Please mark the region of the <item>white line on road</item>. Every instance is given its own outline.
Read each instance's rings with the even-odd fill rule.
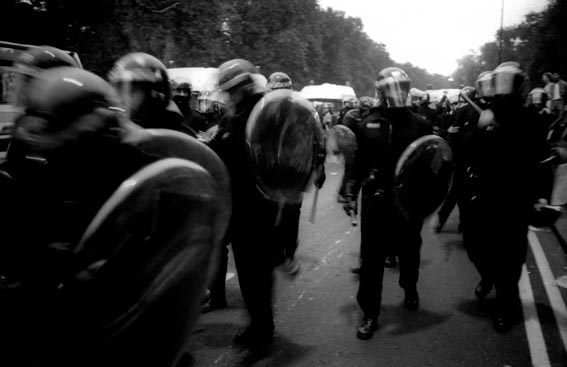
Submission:
[[[535,304],[533,293],[529,279],[526,266],[524,265],[522,270],[522,274],[519,285],[520,291],[520,297],[522,302],[524,317],[524,323],[532,362],[532,366],[541,367],[549,367],[550,365],[547,349],[538,317]]]
[[[534,232],[530,231],[528,234],[529,243],[542,279],[552,309],[558,326],[565,350],[567,350],[567,308],[564,302],[557,286],[549,264],[537,236]]]

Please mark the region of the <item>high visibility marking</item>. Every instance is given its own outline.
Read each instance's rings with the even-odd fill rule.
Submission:
[[[235,275],[235,273],[229,272],[228,273],[227,271],[225,280],[227,281],[234,277]]]
[[[532,366],[545,367],[549,367],[550,365],[547,349],[543,335],[540,322],[537,314],[533,292],[529,279],[526,266],[524,265],[522,269],[522,275],[519,284],[520,296],[522,303],[524,318],[524,324],[526,331],[532,364]]]
[[[528,240],[538,268],[547,294],[557,323],[564,348],[567,350],[567,308],[564,302],[557,286],[549,264],[537,236],[534,232],[530,231],[528,234]]]

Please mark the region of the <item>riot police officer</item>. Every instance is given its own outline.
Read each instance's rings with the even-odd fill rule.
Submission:
[[[375,101],[372,97],[364,96],[359,99],[358,108],[353,108],[346,113],[340,124],[342,124],[349,128],[355,135],[357,135],[359,127],[363,119],[367,117],[371,109],[375,105]],[[345,189],[349,179],[351,168],[352,170],[352,156],[350,160],[345,157],[345,166],[344,173],[338,196],[338,202],[343,203],[345,202]]]
[[[13,211],[15,228],[1,228],[5,236],[2,244],[25,248],[25,259],[11,258],[20,266],[21,288],[3,300],[1,315],[7,315],[4,308],[16,304],[8,319],[1,322],[7,331],[15,324],[17,332],[1,342],[11,351],[0,356],[1,362],[12,359],[11,352],[22,346],[42,366],[136,365],[140,366],[173,365],[185,351],[186,341],[198,314],[196,310],[211,263],[210,258],[227,224],[230,209],[219,200],[228,187],[213,182],[214,170],[208,171],[207,167],[226,172],[217,156],[209,149],[196,159],[200,165],[178,159],[165,162],[159,158],[171,156],[159,148],[159,141],[126,118],[112,87],[100,77],[78,68],[60,67],[42,72],[33,83],[28,95],[26,112],[18,118],[18,128],[13,134],[23,154],[9,155],[8,159],[17,169],[11,171],[17,189],[17,211]],[[190,152],[203,145],[188,137],[170,132],[182,148],[185,141]],[[24,353],[16,353],[14,362],[5,365],[24,365]],[[190,208],[200,208],[198,215]]]
[[[479,113],[468,101],[474,103],[478,103],[476,98],[477,92],[474,87],[469,86],[463,88],[460,93],[468,98],[458,97],[464,102],[461,106],[457,108],[451,118],[451,123],[447,130],[447,139],[453,153],[455,169],[452,186],[448,195],[445,201],[438,212],[438,220],[435,226],[435,230],[438,234],[442,229],[449,216],[456,205],[459,205],[459,213],[460,219],[459,229],[462,230],[464,221],[466,220],[465,205],[463,205],[463,198],[462,183],[466,174],[466,168],[463,163],[461,151],[463,146],[469,138],[476,127],[479,117]]]
[[[534,204],[549,197],[551,174],[549,167],[539,163],[550,155],[546,142],[546,128],[538,119],[538,115],[524,106],[526,91],[526,77],[516,62],[507,62],[500,65],[491,73],[488,98],[492,100],[490,110],[483,110],[477,126],[466,143],[463,150],[467,173],[464,182],[467,218],[464,223],[463,234],[464,245],[481,278],[475,292],[477,298],[483,299],[496,287],[496,300],[493,312],[493,326],[496,331],[503,332],[510,330],[514,324],[520,321],[521,313],[518,284],[527,252],[527,233]],[[490,74],[483,74],[482,79],[486,79]]]
[[[281,251],[277,250],[275,257],[275,264],[285,273],[290,276],[296,276],[300,269],[300,265],[295,256],[296,251],[299,245],[298,241],[299,226],[299,222],[301,211],[302,201],[286,205],[282,210],[281,219],[276,229],[277,234],[274,239],[278,242],[277,248],[281,248]],[[274,72],[269,76],[267,86],[271,90],[292,90],[292,80],[285,72]]]
[[[191,127],[195,132],[203,132],[207,130],[208,124],[204,116],[199,112],[192,108],[192,85],[187,81],[179,81],[176,85],[173,91],[173,95],[172,99],[179,109],[183,116],[183,125]]]
[[[355,200],[362,186],[361,217],[361,259],[360,278],[357,299],[364,315],[361,325],[357,330],[357,338],[362,339],[370,339],[377,327],[377,321],[380,309],[385,256],[392,254],[392,248],[399,257],[400,269],[399,285],[404,289],[405,295],[404,304],[407,309],[417,309],[419,304],[417,285],[419,269],[421,238],[420,234],[423,218],[416,216],[408,218],[402,215],[396,206],[393,194],[393,179],[396,163],[402,153],[415,139],[432,133],[432,126],[424,119],[416,115],[408,109],[407,103],[411,80],[403,70],[395,67],[388,67],[378,73],[376,84],[376,92],[380,102],[361,123],[357,137],[358,145],[352,175],[347,188],[347,195],[349,202],[345,204],[345,209],[349,210],[356,205]]]
[[[218,131],[209,146],[221,157],[228,169],[232,186],[233,214],[229,231],[241,291],[250,319],[249,324],[245,330],[235,336],[235,343],[248,349],[252,359],[266,354],[273,339],[274,325],[272,303],[273,279],[273,255],[269,244],[270,235],[274,227],[277,213],[272,204],[257,190],[252,167],[250,163],[245,135],[246,124],[249,116],[257,102],[264,96],[264,91],[258,88],[252,76],[257,73],[256,67],[245,59],[233,59],[219,65],[219,88],[227,94],[233,109],[222,117]]]
[[[109,80],[116,90],[131,120],[144,128],[161,128],[179,131],[195,137],[196,133],[193,129],[183,123],[183,116],[176,107],[172,108],[174,103],[171,99],[171,88],[165,65],[155,57],[145,53],[138,52],[128,54],[116,61],[108,76]]]
[[[358,108],[359,102],[357,98],[353,96],[354,97],[348,97],[344,99],[343,100],[343,108],[339,111],[339,115],[337,120],[337,124],[342,124],[345,116],[348,112],[354,109]]]

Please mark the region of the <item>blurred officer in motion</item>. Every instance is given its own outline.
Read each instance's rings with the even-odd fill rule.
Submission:
[[[219,87],[228,94],[233,109],[221,121],[218,132],[209,145],[222,157],[230,173],[234,208],[230,230],[230,235],[241,292],[249,315],[249,324],[244,331],[235,336],[234,343],[245,350],[244,360],[250,362],[260,359],[268,353],[274,334],[274,317],[272,307],[274,252],[280,250],[275,237],[282,230],[277,228],[283,221],[285,225],[295,226],[295,221],[287,220],[284,213],[286,203],[299,203],[308,180],[305,174],[311,174],[315,164],[304,164],[303,160],[312,160],[314,143],[310,140],[308,144],[303,140],[312,137],[311,127],[321,128],[315,121],[316,114],[307,101],[297,101],[291,91],[272,91],[266,95],[254,76],[257,72],[253,64],[244,59],[234,59],[219,65]],[[270,138],[281,139],[277,153],[269,149],[276,145]],[[307,168],[306,172],[296,172],[295,168]],[[294,148],[298,148],[302,153],[298,157]],[[274,153],[280,158],[274,160]],[[296,236],[289,240],[298,240]],[[288,197],[293,192],[293,199]]]
[[[0,357],[1,365],[28,365],[21,359],[30,358],[37,366],[174,366],[185,351],[211,265],[212,254],[218,245],[218,232],[224,233],[228,218],[221,220],[230,207],[220,199],[227,187],[218,186],[206,167],[223,166],[211,150],[197,158],[199,164],[180,159],[160,160],[171,156],[157,149],[141,149],[138,143],[153,137],[127,119],[112,87],[100,77],[78,68],[61,67],[43,71],[31,85],[25,114],[19,117],[14,137],[22,150],[16,154],[8,153],[11,169],[16,206],[10,208],[13,220],[1,231],[6,234],[1,247],[21,248],[21,256],[11,257],[20,285],[2,290],[2,323],[4,331],[11,330],[10,339],[1,343],[8,349]]]
[[[432,126],[423,118],[411,112],[406,103],[408,99],[411,80],[403,70],[395,67],[388,67],[379,72],[376,83],[377,96],[380,101],[379,106],[371,110],[369,116],[363,119],[357,135],[358,145],[352,174],[346,190],[348,202],[344,205],[347,212],[356,206],[357,194],[362,187],[361,216],[361,257],[360,278],[357,300],[364,315],[363,320],[357,331],[357,338],[362,339],[370,339],[377,328],[377,321],[381,306],[381,297],[385,258],[393,253],[399,256],[400,272],[399,285],[404,289],[405,295],[404,304],[407,309],[418,309],[419,300],[416,286],[419,272],[422,218],[418,216],[407,218],[402,215],[395,204],[393,193],[393,181],[396,164],[405,148],[419,137],[432,133]]]
[[[300,269],[300,265],[294,256],[299,245],[298,241],[299,225],[299,221],[301,212],[302,200],[295,203],[286,204],[282,210],[280,222],[276,229],[276,234],[274,238],[278,243],[275,248],[281,248],[281,251],[276,249],[275,260],[275,265],[281,270],[289,276],[293,276],[297,275]],[[267,86],[271,90],[292,90],[292,80],[285,72],[274,72],[269,76]]]
[[[497,67],[491,74],[481,73],[479,84],[483,85],[487,76],[491,75],[490,92],[481,89],[482,97],[491,101],[490,110],[483,110],[477,125],[463,148],[467,174],[464,182],[467,218],[464,223],[463,234],[464,245],[481,278],[474,292],[479,299],[486,297],[495,286],[496,300],[493,316],[493,328],[499,332],[508,331],[521,320],[521,306],[518,287],[522,266],[526,259],[528,226],[534,213],[534,204],[540,205],[546,203],[550,193],[552,174],[548,166],[540,163],[550,156],[546,141],[546,128],[539,120],[538,115],[524,105],[527,91],[525,74],[516,62],[506,62]]]
[[[116,61],[108,76],[109,80],[116,90],[121,101],[130,119],[137,124],[145,128],[161,128],[179,131],[195,137],[196,133],[191,127],[184,124],[182,115],[171,99],[171,89],[166,67],[161,61],[149,54],[137,52],[128,54]]]
[[[32,83],[39,74],[44,70],[63,66],[72,67],[79,67],[76,61],[67,53],[59,49],[49,46],[41,46],[37,47],[32,47],[21,53],[15,62],[16,76],[15,92],[17,105],[24,109],[27,107],[29,94],[35,92],[32,87]],[[13,157],[20,156],[24,153],[21,146],[21,142],[16,140],[11,140],[7,154]],[[9,171],[11,175],[15,175],[13,171],[19,168],[13,164],[15,159],[5,161],[3,169]],[[15,120],[13,130],[16,131],[19,129],[18,119]]]
[[[257,73],[255,66],[246,59],[233,59],[219,65],[219,88],[228,94],[231,110],[223,116],[219,124],[219,130],[209,145],[221,157],[228,169],[232,185],[233,213],[229,230],[241,292],[250,318],[250,323],[244,331],[236,335],[234,340],[235,344],[249,349],[249,358],[258,359],[267,353],[273,339],[274,327],[272,304],[273,280],[273,262],[269,236],[273,231],[276,219],[276,212],[270,202],[263,197],[256,187],[253,169],[250,162],[245,133],[247,120],[257,102],[263,97],[264,93],[254,82],[252,75]]]

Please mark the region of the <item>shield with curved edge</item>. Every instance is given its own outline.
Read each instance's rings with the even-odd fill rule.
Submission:
[[[337,155],[341,154],[345,156],[345,160],[348,160],[353,157],[356,150],[357,144],[356,137],[351,129],[344,125],[336,125],[330,129],[327,142],[327,150],[333,154]]]
[[[296,203],[301,201],[303,192],[307,190],[314,181],[317,167],[324,162],[325,148],[323,133],[318,120],[316,112],[309,102],[297,92],[282,89],[273,91],[264,96],[255,106],[248,119],[246,129],[246,137],[254,168],[257,186],[266,198],[279,203]]]
[[[223,212],[224,208],[217,183],[203,167],[183,159],[167,158],[153,163],[143,168],[124,182],[101,208],[87,229],[77,248],[77,254],[80,271],[60,288],[58,298],[57,345],[50,349],[47,359],[56,361],[52,365],[102,366],[109,365],[172,366],[183,351],[197,317],[217,243],[215,230],[224,219]]]
[[[398,160],[394,178],[394,192],[396,203],[402,214],[407,218],[425,218],[437,209],[445,199],[451,185],[453,170],[453,158],[451,149],[445,140],[436,135],[426,135],[416,140],[407,147]]]
[[[193,137],[187,135],[176,131],[164,129],[144,129],[137,133],[135,140],[130,142],[144,153],[162,158],[175,157],[189,160],[200,165],[208,171],[216,182],[219,188],[219,193],[224,203],[224,208],[223,219],[220,223],[227,226],[222,226],[216,229],[219,239],[223,237],[226,231],[231,212],[231,189],[229,177],[226,167],[220,158],[207,146]]]

